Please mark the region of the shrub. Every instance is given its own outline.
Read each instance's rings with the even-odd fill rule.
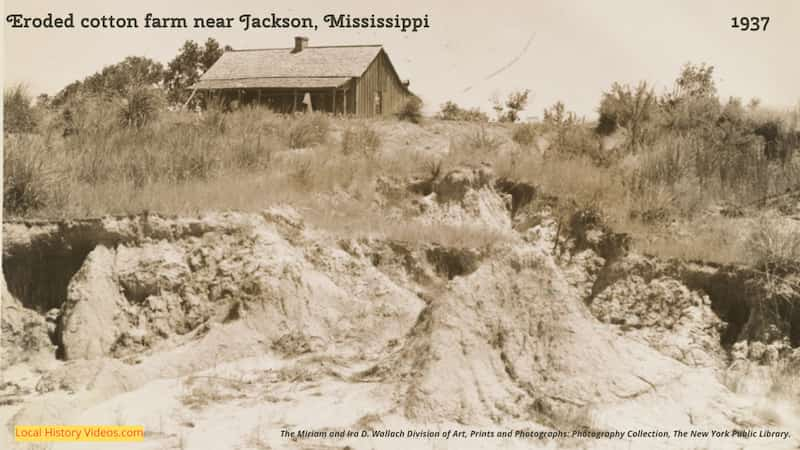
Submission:
[[[617,155],[607,152],[602,151],[600,143],[590,128],[584,124],[580,123],[568,128],[562,132],[560,138],[560,143],[565,154],[572,156],[588,156],[596,165],[608,166]]]
[[[784,163],[792,160],[794,154],[800,147],[800,131],[792,130],[790,126],[778,118],[773,117],[762,120],[757,123],[752,133],[763,138],[765,145],[764,149],[765,155],[768,159],[780,161]]]
[[[617,118],[615,114],[610,112],[601,110],[599,117],[598,122],[595,128],[595,132],[599,135],[604,136],[608,136],[612,134],[616,131],[618,127],[617,122]]]
[[[58,193],[62,187],[54,172],[47,167],[48,157],[46,147],[32,137],[22,139],[10,137],[5,140],[5,148],[3,154],[3,208],[5,214],[14,215],[24,215],[50,205],[58,206],[61,197]]]
[[[328,117],[322,113],[310,113],[296,119],[289,129],[287,139],[289,147],[294,149],[299,148],[305,148],[317,144],[326,142],[330,127],[330,123]]]
[[[227,130],[227,126],[225,114],[225,106],[223,100],[217,97],[213,97],[206,103],[206,107],[201,116],[200,121],[200,126],[204,129],[214,133],[224,134]]]
[[[358,153],[368,158],[374,157],[377,153],[381,145],[381,139],[379,134],[373,129],[365,124],[357,127],[350,127],[345,130],[342,140],[342,152],[346,155],[350,155],[354,153]]]
[[[794,267],[800,266],[800,231],[790,228],[786,222],[782,223],[778,220],[764,216],[760,218],[755,227],[748,237],[745,245],[748,255],[756,266],[769,268]]]
[[[662,126],[670,132],[683,132],[705,133],[712,130],[721,112],[721,106],[713,77],[714,66],[698,65],[687,63],[682,69],[681,73],[675,81],[672,91],[665,94],[659,99],[659,104]]]
[[[654,225],[659,224],[663,225],[669,222],[669,218],[675,213],[675,204],[676,200],[671,190],[662,186],[652,186],[647,189],[643,190],[632,196],[632,204],[629,212],[631,219],[637,219],[644,223]]]
[[[646,211],[667,211],[671,209],[688,216],[695,212],[710,199],[720,194],[731,195],[730,189],[722,189],[720,166],[723,162],[722,158],[712,158],[713,153],[703,140],[690,134],[686,136],[664,135],[644,152],[626,157],[625,162],[628,173],[624,180],[625,186],[638,203],[642,218],[660,219],[659,214],[651,214]],[[674,208],[663,208],[662,203],[673,203]]]
[[[497,115],[497,120],[500,122],[506,122],[513,123],[519,121],[519,114],[526,108],[530,91],[528,88],[510,93],[504,103],[501,103],[499,99],[495,98],[493,101],[494,105],[493,108]]]
[[[491,134],[484,126],[480,126],[470,133],[466,133],[451,139],[449,154],[448,158],[452,164],[461,164],[465,163],[470,164],[487,160],[496,156],[497,151],[503,143],[502,139]]]
[[[488,132],[485,127],[481,126],[472,133],[465,136],[464,141],[469,148],[487,151],[488,152],[495,152],[502,144],[502,140]]]
[[[240,141],[233,145],[233,161],[235,166],[243,169],[264,167],[268,166],[272,158],[273,149],[278,146],[274,136],[268,136],[264,137],[257,135],[254,142],[251,137],[243,136]]]
[[[628,149],[632,151],[637,151],[645,144],[652,135],[653,122],[658,112],[656,98],[652,88],[645,82],[641,82],[634,88],[616,83],[612,84],[610,92],[604,92],[599,111],[601,120],[596,129],[599,134],[609,134],[615,130],[617,126],[625,127],[629,133]]]
[[[761,197],[768,194],[770,180],[769,172],[769,161],[762,148],[762,144],[758,138],[747,130],[742,129],[735,127],[718,127],[706,148],[706,154],[702,155],[713,176],[723,188],[732,190],[737,194],[747,197]]]
[[[155,121],[164,103],[160,90],[142,87],[133,87],[125,96],[122,100],[122,106],[118,114],[120,123],[123,127],[140,129]]]
[[[597,163],[607,163],[606,156],[600,150],[600,145],[591,130],[585,123],[583,119],[579,119],[574,112],[567,111],[563,102],[559,102],[544,110],[544,118],[543,125],[546,130],[552,133],[549,155],[559,157],[588,156]]]
[[[79,92],[69,97],[62,109],[61,114],[61,124],[64,136],[89,134],[93,134],[110,131],[118,122],[114,121],[114,114],[116,106],[107,98],[95,95],[90,95]]]
[[[512,140],[518,144],[524,146],[529,146],[534,143],[537,135],[535,125],[531,124],[522,124],[515,127],[512,136]]]
[[[286,116],[276,113],[267,106],[253,105],[247,105],[236,111],[227,114],[227,119],[232,123],[236,123],[237,129],[246,134],[271,135],[279,136],[284,128],[285,129],[287,121]]]
[[[447,101],[446,103],[442,104],[439,113],[437,113],[437,118],[444,120],[462,121],[485,122],[489,121],[488,115],[482,112],[479,108],[465,109],[451,101]]]
[[[416,97],[412,97],[403,104],[397,114],[398,119],[411,122],[416,124],[420,123],[422,119],[422,115],[421,111],[422,107],[422,101]]]
[[[210,178],[220,165],[219,157],[213,150],[207,147],[195,148],[185,147],[180,151],[170,153],[169,164],[169,181],[176,182],[181,182],[198,179],[204,180]]]
[[[310,187],[313,181],[315,169],[312,160],[305,158],[300,158],[293,161],[290,174],[290,179],[296,183],[299,186],[306,189]]]
[[[135,157],[130,157],[122,159],[122,166],[121,171],[124,178],[132,183],[135,188],[142,189],[154,179],[159,176],[159,171],[158,162],[153,151],[149,151],[145,150]]]
[[[687,160],[690,156],[692,140],[683,138],[667,138],[659,141],[648,152],[644,153],[637,158],[638,166],[634,170],[629,186],[635,191],[643,192],[653,187],[663,187],[672,188],[683,177],[688,174]]]
[[[561,152],[566,151],[565,139],[567,132],[578,124],[577,116],[572,111],[567,111],[565,105],[559,101],[550,107],[545,109],[543,113],[544,117],[543,124],[546,130],[554,132],[555,136],[552,140],[552,145],[556,151]]]
[[[32,99],[25,86],[20,84],[4,90],[3,107],[4,105],[3,120],[4,133],[30,133],[36,128],[37,122],[37,118],[32,103]]]

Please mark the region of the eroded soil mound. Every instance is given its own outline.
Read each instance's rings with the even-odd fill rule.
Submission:
[[[721,344],[729,350],[736,342],[756,341],[768,344],[774,341],[788,341],[792,347],[800,346],[800,275],[797,271],[769,270],[741,266],[706,264],[698,262],[664,261],[639,255],[627,255],[610,262],[599,276],[594,288],[595,295],[613,284],[634,276],[640,277],[644,284],[663,277],[677,280],[687,288],[709,298],[713,310],[724,323],[721,336]]]
[[[191,226],[181,231],[178,223],[163,220],[163,228],[153,230],[141,225],[155,217],[123,218],[98,224],[98,234],[103,234],[105,228],[132,230],[112,246],[101,240],[88,254],[66,288],[60,316],[61,327],[58,339],[67,360],[128,356],[152,348],[160,341],[189,333],[208,321],[221,323],[239,319],[251,322],[271,341],[292,333],[306,334],[316,350],[358,336],[363,338],[350,350],[363,352],[364,346],[381,348],[388,340],[400,337],[405,330],[404,323],[413,323],[423,302],[414,295],[398,288],[370,264],[353,259],[341,249],[321,246],[303,237],[303,224],[294,217],[268,211],[263,216],[230,214],[201,219],[209,225],[196,233]],[[378,320],[361,321],[366,314],[376,312]],[[286,239],[300,239],[297,247]]]
[[[490,172],[479,168],[454,170],[429,185],[432,191],[413,199],[423,205],[416,220],[442,224],[466,224],[504,233],[506,238],[489,247],[467,248],[369,238],[342,238],[308,227],[291,208],[274,208],[259,214],[211,214],[193,219],[146,215],[81,221],[4,224],[3,369],[16,377],[0,413],[8,428],[20,422],[98,423],[117,407],[127,419],[174,430],[198,423],[213,428],[210,417],[228,417],[229,425],[277,430],[292,423],[318,427],[380,427],[424,425],[502,427],[513,423],[540,429],[618,429],[733,428],[767,423],[737,391],[731,377],[796,372],[796,294],[792,289],[774,290],[756,270],[662,261],[627,253],[627,237],[611,232],[594,211],[578,211],[564,224],[544,211],[528,221],[526,209],[539,195],[536,189],[498,182]],[[304,448],[258,432],[263,445]],[[173,445],[174,434],[152,435],[153,443]],[[51,356],[50,366],[32,364],[32,354]],[[203,448],[210,443],[187,431],[194,439],[188,448]],[[353,448],[368,448],[376,442],[358,440],[346,443]],[[217,440],[216,448],[253,445]],[[773,422],[774,427],[794,426],[789,416]],[[671,446],[669,440],[651,440],[648,448]],[[142,410],[131,397],[150,398]],[[252,421],[266,411],[272,422]]]

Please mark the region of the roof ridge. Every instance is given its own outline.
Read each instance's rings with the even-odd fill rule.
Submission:
[[[304,75],[300,76],[290,76],[261,76],[247,77],[225,78],[208,78],[208,80],[237,80],[260,79],[288,79],[311,78],[355,78],[351,75],[335,75],[313,76]]]
[[[360,47],[382,47],[382,44],[355,44],[351,45],[339,45],[317,46],[310,46],[305,48],[305,50],[309,49],[330,48],[337,48]],[[225,52],[241,52],[254,51],[277,50],[293,50],[293,47],[281,47],[279,48],[264,48],[242,49],[236,49],[228,50]]]

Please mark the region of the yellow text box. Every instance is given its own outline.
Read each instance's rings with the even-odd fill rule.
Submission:
[[[139,442],[144,440],[144,426],[109,426],[95,425],[73,426],[47,425],[36,425],[34,426],[15,426],[15,439],[19,442]]]

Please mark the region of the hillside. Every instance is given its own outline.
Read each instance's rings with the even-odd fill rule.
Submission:
[[[409,446],[487,448],[796,448],[800,431],[797,373],[800,369],[800,271],[790,263],[758,265],[751,255],[760,235],[797,237],[799,211],[789,195],[727,215],[728,204],[709,203],[702,213],[643,221],[618,181],[617,170],[582,158],[551,158],[552,134],[527,147],[514,141],[514,126],[429,120],[420,125],[396,121],[331,120],[322,140],[282,149],[283,132],[321,118],[284,119],[254,110],[227,114],[219,136],[206,134],[209,117],[179,116],[145,135],[110,134],[108,143],[120,157],[99,160],[96,179],[68,177],[70,197],[59,199],[44,181],[42,207],[6,219],[3,226],[2,394],[0,408],[4,439],[11,439],[14,423],[76,423],[143,424],[148,434],[142,448],[405,448]],[[619,441],[574,434],[621,430],[670,433],[674,430],[769,430],[775,437],[714,439],[623,436]],[[192,158],[208,150],[209,173],[181,178],[177,161],[183,145]],[[466,431],[457,443],[407,436],[409,432]],[[72,142],[57,138],[47,164],[66,164]],[[11,136],[10,149],[35,149],[42,136]],[[284,438],[279,430],[327,432],[328,437]],[[519,437],[525,433],[560,430],[570,435],[559,439]],[[139,163],[150,164],[146,179],[126,178]],[[367,438],[331,437],[340,430],[367,430]],[[66,170],[77,171],[88,167],[75,163]],[[510,429],[516,437],[497,437]]]

